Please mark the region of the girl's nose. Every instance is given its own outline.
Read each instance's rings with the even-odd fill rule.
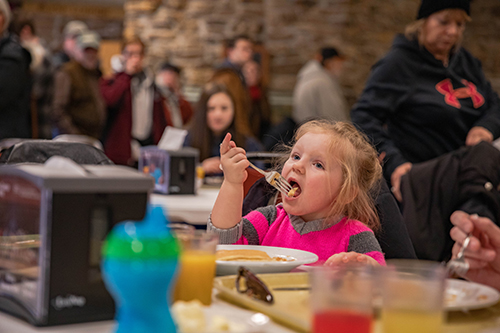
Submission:
[[[302,160],[299,160],[292,164],[292,170],[299,174],[303,174],[305,171],[305,169]]]

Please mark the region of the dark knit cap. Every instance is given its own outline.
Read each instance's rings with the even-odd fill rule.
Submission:
[[[336,48],[330,47],[324,47],[326,48],[322,48],[320,53],[323,61],[328,59],[330,58],[337,57],[344,58],[344,56],[340,54],[339,53]]]
[[[181,71],[182,70],[178,67],[168,62],[163,62],[158,69],[158,71],[171,71],[176,73],[180,75]]]
[[[450,9],[454,8],[463,9],[470,16],[470,0],[422,0],[422,2],[418,14],[417,19],[425,18],[436,12],[446,9]]]

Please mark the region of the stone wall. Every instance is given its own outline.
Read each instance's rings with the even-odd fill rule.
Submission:
[[[226,39],[242,33],[248,34],[266,48],[270,55],[270,88],[277,104],[289,104],[297,72],[319,47],[326,45],[336,46],[348,57],[341,82],[349,102],[353,104],[363,88],[371,67],[390,47],[395,34],[403,31],[406,24],[414,20],[421,0],[121,0],[82,1],[30,0],[23,5],[25,12],[34,18],[40,34],[55,48],[61,40],[60,34],[65,23],[72,19],[81,19],[100,32],[105,39],[116,39],[125,36],[139,35],[148,45],[147,61],[153,68],[161,61],[168,59],[184,68],[184,79],[188,86],[201,86],[211,75],[213,66],[223,59],[223,44]],[[483,62],[484,71],[496,90],[500,89],[500,0],[475,0],[472,5],[472,21],[467,27],[463,44]],[[115,7],[119,1],[124,1],[126,5]]]
[[[475,0],[472,4],[471,14],[472,18],[472,22],[468,24],[465,34],[464,45],[471,53],[482,61],[483,69],[487,77],[491,82],[496,91],[500,94],[500,5],[500,1],[496,0]]]
[[[117,5],[120,0],[106,0],[102,1],[98,4],[90,0],[86,1],[76,0],[66,1],[62,0],[58,1],[33,0],[23,2],[15,12],[15,15],[24,18],[28,18],[33,20],[37,34],[46,41],[51,50],[55,51],[60,48],[63,39],[62,32],[66,23],[72,20],[81,20],[87,23],[90,29],[95,30],[100,34],[103,39],[121,39],[123,31],[123,19],[124,15],[123,6]]]

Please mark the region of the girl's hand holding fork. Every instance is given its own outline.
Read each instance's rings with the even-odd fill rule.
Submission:
[[[224,179],[213,207],[211,217],[212,224],[217,227],[225,229],[234,227],[241,220],[242,214],[242,209],[244,194],[244,189],[243,184],[248,175],[246,168],[250,165],[246,157],[246,153],[244,149],[236,146],[235,142],[231,141],[231,134],[227,133],[224,139],[220,146],[221,164],[221,168],[224,173]]]

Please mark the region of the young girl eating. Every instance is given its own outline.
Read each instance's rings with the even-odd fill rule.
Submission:
[[[376,185],[381,177],[381,167],[375,150],[362,134],[351,125],[343,122],[311,121],[301,126],[295,136],[295,142],[282,170],[282,175],[296,190],[292,197],[282,194],[282,203],[257,209],[242,218],[243,183],[247,177],[246,169],[249,165],[244,150],[231,141],[231,135],[227,134],[220,146],[221,164],[224,174],[224,179],[207,228],[218,233],[221,243],[274,246],[304,250],[315,253],[325,265],[335,265],[351,262],[360,262],[376,265],[380,264],[385,265],[384,257],[372,230],[378,230],[380,223],[374,205],[369,193],[372,187]]]

